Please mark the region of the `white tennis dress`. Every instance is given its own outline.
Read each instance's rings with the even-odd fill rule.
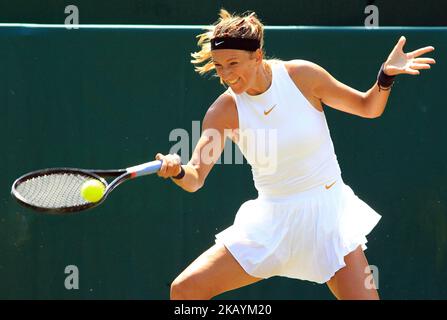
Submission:
[[[303,95],[290,77],[283,62],[276,62],[272,65],[272,83],[268,90],[259,95],[237,94],[228,89],[236,102],[239,120],[239,135],[238,146],[252,169],[254,183],[258,193],[258,198],[244,203],[237,212],[233,225],[216,235],[216,242],[225,245],[248,274],[262,278],[282,276],[322,283],[327,282],[337,270],[345,266],[344,257],[360,245],[365,250],[366,237],[382,217],[360,199],[355,194],[343,181],[324,113],[315,109]]]

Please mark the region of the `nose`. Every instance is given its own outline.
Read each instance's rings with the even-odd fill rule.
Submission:
[[[230,80],[231,72],[227,69],[223,69],[218,72],[219,77],[224,81],[227,81],[229,78]]]

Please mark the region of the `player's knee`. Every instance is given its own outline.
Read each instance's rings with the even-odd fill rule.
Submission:
[[[170,289],[170,300],[206,300],[211,299],[214,295],[209,287],[205,285],[193,276],[188,277],[179,277],[172,282]]]
[[[184,296],[185,292],[187,289],[186,285],[181,281],[177,279],[176,279],[171,283],[170,292],[170,299],[173,300],[184,300]]]

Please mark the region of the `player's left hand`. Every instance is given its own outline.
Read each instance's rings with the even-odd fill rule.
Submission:
[[[384,71],[386,75],[392,76],[402,74],[418,75],[421,73],[417,70],[424,69],[429,69],[431,68],[430,64],[436,63],[434,59],[420,56],[436,49],[432,46],[429,46],[418,49],[408,53],[404,53],[403,48],[407,39],[402,35],[388,57],[384,65]]]

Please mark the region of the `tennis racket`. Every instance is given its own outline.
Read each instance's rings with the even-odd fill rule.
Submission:
[[[13,184],[11,190],[12,195],[21,205],[38,211],[56,214],[76,212],[92,208],[101,204],[116,187],[126,181],[137,177],[152,174],[156,172],[161,168],[162,160],[156,160],[124,169],[110,170],[92,170],[72,168],[51,168],[30,172],[18,178]],[[90,202],[84,199],[81,194],[81,189],[84,183],[90,179],[95,179],[101,182],[105,188],[104,194],[100,200],[96,202]],[[109,183],[105,180],[108,178],[115,178]]]

